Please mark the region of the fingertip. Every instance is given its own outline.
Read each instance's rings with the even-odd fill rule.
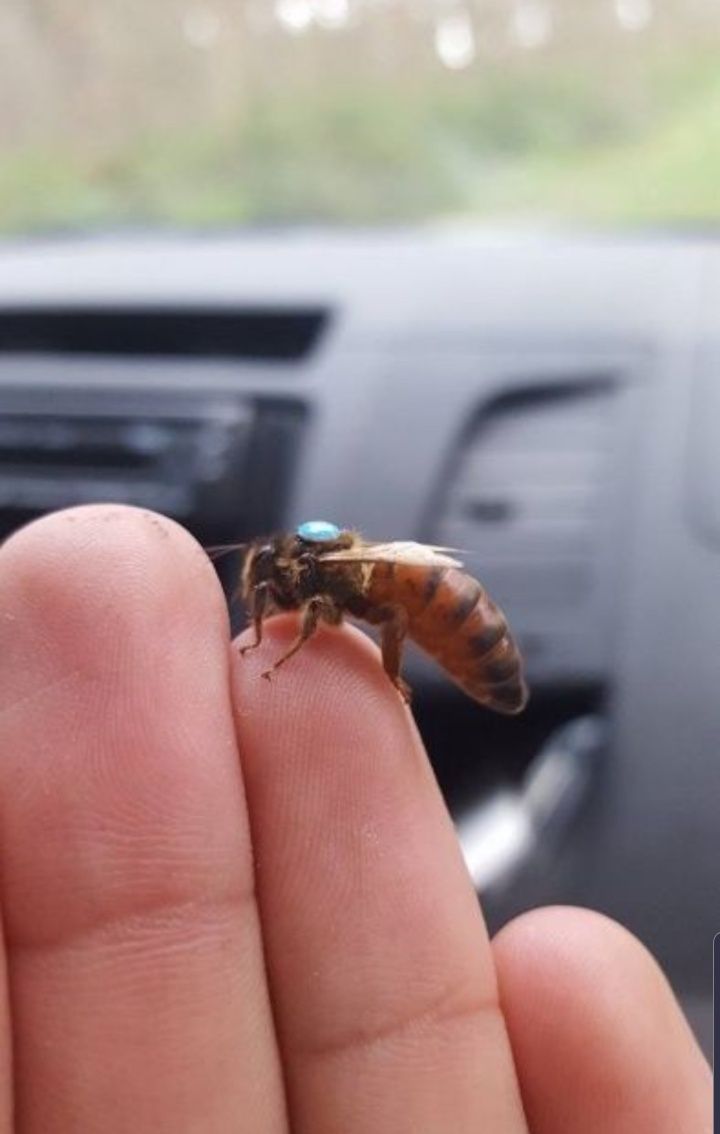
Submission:
[[[545,969],[548,957],[551,953],[555,961],[567,966],[564,983],[585,974],[587,961],[590,956],[594,962],[613,969],[618,961],[641,967],[644,972],[648,965],[663,979],[658,966],[645,946],[621,924],[600,912],[582,907],[548,906],[519,915],[500,930],[493,940],[493,947],[499,960],[517,966],[520,973],[540,976]]]
[[[589,1134],[611,1127],[620,1134],[632,1130],[636,1134],[703,1127],[686,1127],[687,1115],[706,1116],[707,1067],[666,979],[652,955],[632,933],[602,913],[579,908],[551,907],[525,913],[506,926],[492,941],[500,992],[529,1118],[541,1132],[582,1120]]]
[[[109,555],[132,544],[141,545],[175,539],[177,548],[184,543],[195,552],[203,552],[188,531],[174,520],[153,511],[126,504],[86,504],[48,513],[24,525],[11,534],[0,547],[4,563],[6,558],[25,557],[21,561],[23,566],[31,570],[35,563],[57,558],[72,557],[79,551],[89,548],[105,547]]]
[[[18,529],[0,547],[0,562],[4,572],[18,575],[30,590],[35,582],[45,594],[47,587],[57,587],[59,593],[87,574],[92,574],[93,580],[103,579],[103,569],[113,572],[112,585],[122,581],[122,573],[141,570],[145,575],[155,567],[159,573],[166,571],[169,562],[194,583],[200,575],[206,583],[217,579],[208,556],[190,533],[174,520],[150,510],[123,504],[94,504],[70,508],[45,515]]]
[[[67,664],[96,656],[97,648],[121,628],[125,638],[133,623],[147,634],[155,630],[171,635],[179,618],[192,620],[199,628],[227,622],[227,612],[219,582],[205,553],[189,533],[171,519],[149,511],[123,505],[89,505],[53,513],[36,520],[12,535],[0,549],[0,592],[5,634],[11,647],[19,649],[25,640],[31,645],[34,664],[58,648]]]
[[[611,993],[623,989],[622,1005],[627,1004],[627,991],[641,1003],[650,1002],[676,1007],[676,1002],[668,981],[654,957],[642,942],[620,923],[600,912],[580,907],[549,906],[520,915],[501,930],[492,943],[499,969],[511,975],[510,991],[515,995],[521,994],[526,1005],[550,996],[558,1007],[562,1003],[572,1007],[587,989],[590,977],[595,988],[604,987],[604,1002],[609,1011],[614,1003]],[[562,980],[557,980],[557,973],[562,973]]]
[[[292,719],[295,731],[302,721],[312,721],[314,730],[320,728],[326,719],[335,727],[341,719],[346,730],[355,721],[381,720],[383,726],[407,736],[409,730],[415,744],[418,740],[412,717],[403,699],[385,674],[377,645],[362,631],[346,623],[336,626],[321,625],[295,655],[276,669],[272,668],[294,643],[299,630],[299,620],[297,614],[281,614],[264,621],[262,644],[243,653],[243,649],[254,642],[254,630],[245,630],[233,643],[236,707],[241,716],[256,711],[273,720]]]
[[[323,657],[326,662],[340,666],[367,667],[367,672],[374,678],[381,663],[378,648],[368,635],[347,621],[343,621],[340,625],[332,626],[321,622],[314,633],[302,646],[302,657],[306,662]],[[259,665],[276,660],[278,650],[283,651],[291,645],[299,631],[300,621],[297,611],[274,615],[263,622],[262,641],[256,650],[250,651],[247,657],[258,660]],[[254,642],[254,629],[248,628],[238,635],[235,642],[239,650]]]
[[[143,895],[192,889],[195,865],[204,886],[225,851],[216,817],[213,842],[202,829],[209,816],[217,817],[222,793],[236,805],[221,833],[235,832],[243,805],[229,694],[227,611],[216,575],[199,545],[176,523],[141,509],[110,505],[85,507],[48,515],[8,539],[0,556],[0,791],[8,934],[16,941],[35,942],[91,921],[97,911],[88,907],[86,892],[94,893],[93,864],[104,856],[118,872],[96,905],[116,909],[141,904]],[[183,864],[175,876],[148,858],[151,844],[158,861],[168,846]],[[147,870],[147,884],[135,875]],[[38,896],[26,900],[33,886]]]

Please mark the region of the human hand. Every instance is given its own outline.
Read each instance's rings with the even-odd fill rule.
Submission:
[[[411,717],[382,671],[374,647],[358,630],[322,630],[271,683],[258,678],[294,632],[292,618],[272,620],[261,648],[241,659],[229,645],[224,600],[207,557],[179,527],[162,518],[123,507],[90,507],[47,517],[11,538],[0,553],[0,811],[4,980],[0,985],[0,1134],[283,1134],[576,1134],[699,1134],[710,1129],[710,1075],[663,976],[640,944],[618,925],[587,911],[548,908],[520,917],[490,943],[452,828]]]

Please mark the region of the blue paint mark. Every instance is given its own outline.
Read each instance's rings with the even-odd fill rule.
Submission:
[[[303,523],[295,530],[297,535],[302,541],[315,543],[330,542],[338,539],[341,533],[340,529],[335,525],[326,521],[320,521],[316,520]]]

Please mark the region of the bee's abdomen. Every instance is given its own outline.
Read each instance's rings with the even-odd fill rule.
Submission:
[[[418,646],[435,659],[468,695],[498,712],[509,714],[520,712],[527,702],[527,689],[523,677],[521,657],[503,614],[478,581],[459,569],[442,567],[418,568],[395,564],[384,564],[375,568],[367,597],[373,605],[400,604],[406,609],[408,616],[408,633]]]

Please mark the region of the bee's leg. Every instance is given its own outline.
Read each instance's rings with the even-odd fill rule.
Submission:
[[[268,601],[269,593],[268,583],[260,583],[252,590],[249,607],[249,614],[255,634],[255,641],[241,648],[239,652],[242,657],[249,651],[255,649],[262,643],[262,626]]]
[[[387,607],[387,614],[381,625],[381,647],[383,667],[386,673],[403,698],[405,702],[409,704],[412,698],[412,691],[410,687],[400,676],[401,663],[404,640],[407,634],[408,618],[406,609],[401,606]]]
[[[280,657],[262,676],[269,680],[273,672],[298,652],[315,632],[321,618],[336,625],[342,618],[342,613],[332,600],[320,595],[309,600],[302,611],[300,632],[285,654]]]

